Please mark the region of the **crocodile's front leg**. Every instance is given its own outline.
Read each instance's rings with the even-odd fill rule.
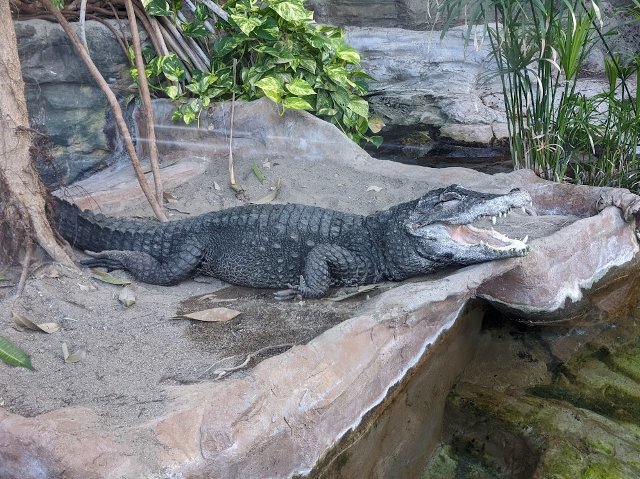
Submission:
[[[173,285],[191,276],[198,266],[202,257],[202,250],[197,245],[185,245],[182,249],[176,252],[170,257],[161,261],[148,253],[133,251],[108,250],[97,253],[88,252],[93,258],[81,262],[84,266],[93,267],[104,267],[110,270],[121,269],[129,271],[137,280],[147,283],[161,285]]]
[[[325,296],[331,284],[336,283],[343,285],[354,285],[363,284],[367,281],[370,268],[366,260],[361,256],[344,247],[330,244],[323,244],[314,247],[306,257],[304,273],[300,278],[300,283],[296,286],[292,286],[292,290],[276,293],[277,299],[288,299],[297,292],[305,298],[320,298]]]

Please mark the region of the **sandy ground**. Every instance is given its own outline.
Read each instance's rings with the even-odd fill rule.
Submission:
[[[165,386],[217,379],[220,368],[231,368],[242,364],[250,353],[263,350],[246,364],[249,368],[262,358],[279,353],[294,344],[305,343],[321,332],[367,307],[367,295],[340,302],[324,300],[281,303],[273,300],[270,291],[229,287],[216,279],[199,277],[172,287],[133,283],[136,303],[127,309],[117,299],[122,288],[90,278],[92,273],[85,269],[79,274],[54,264],[35,262],[23,295],[18,301],[15,310],[36,323],[55,322],[61,326],[61,331],[49,334],[18,328],[8,314],[19,271],[0,267],[7,277],[0,285],[0,306],[4,312],[0,326],[3,335],[30,353],[36,372],[0,365],[0,404],[19,415],[32,416],[66,406],[87,406],[111,425],[130,425],[158,416],[165,411]],[[211,161],[205,173],[169,191],[174,199],[167,210],[172,219],[216,209],[226,208],[264,197],[280,180],[282,187],[276,202],[304,203],[364,214],[419,196],[436,185],[408,177],[386,177],[375,171],[364,173],[330,163],[275,159],[266,156],[260,166],[265,178],[261,185],[253,171],[253,163],[239,161],[236,167],[237,178],[246,191],[238,195],[229,188],[226,157]],[[243,314],[223,324],[173,319],[179,314],[218,306],[234,308]],[[553,230],[572,219],[545,217],[544,224],[537,220],[537,236],[545,234],[545,228]],[[129,205],[117,215],[150,216],[150,209],[142,202]],[[520,237],[530,233],[530,221],[515,217],[510,234]],[[81,350],[81,360],[75,363],[64,363],[62,343],[67,345],[70,353]],[[116,276],[127,278],[126,272],[115,272]],[[243,374],[243,368],[230,374]]]
[[[58,265],[37,261],[15,310],[36,323],[54,322],[62,326],[59,332],[48,334],[17,327],[8,314],[19,273],[17,269],[1,268],[6,278],[0,285],[0,306],[5,313],[0,324],[1,334],[30,353],[36,372],[0,365],[0,404],[15,413],[31,416],[66,406],[86,406],[96,410],[106,421],[123,425],[146,420],[163,412],[165,393],[162,386],[213,379],[217,369],[242,364],[248,354],[266,347],[274,347],[252,359],[248,367],[261,358],[281,352],[292,344],[304,343],[331,326],[351,316],[367,300],[363,297],[340,302],[312,301],[282,303],[272,300],[270,291],[229,287],[216,279],[200,277],[169,288],[134,282],[135,304],[127,309],[117,299],[121,288],[91,278],[91,272],[85,269],[79,274]],[[211,162],[206,173],[170,191],[177,201],[168,204],[171,219],[187,216],[183,212],[198,213],[237,205],[263,197],[278,180],[283,184],[277,201],[312,204],[354,212],[367,213],[420,195],[426,188],[416,182],[385,179],[374,172],[368,175],[326,164],[299,162],[285,165],[266,158],[260,168],[266,178],[261,185],[249,164],[237,164],[238,180],[246,192],[238,196],[228,187],[226,158]],[[202,323],[197,321],[172,319],[177,314],[219,306],[229,307],[243,312],[236,319],[223,323]],[[150,216],[150,210],[143,202],[129,206],[117,215]],[[75,363],[64,363],[61,343],[66,343],[70,352],[83,350],[82,359]],[[126,272],[114,272],[116,276],[127,278]],[[367,190],[369,186],[382,187],[380,191]]]

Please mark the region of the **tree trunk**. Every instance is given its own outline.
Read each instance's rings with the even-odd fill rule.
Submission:
[[[48,222],[45,211],[45,190],[31,161],[30,150],[32,142],[24,92],[24,85],[17,48],[16,38],[8,1],[0,0],[0,262],[12,264],[18,261],[21,250],[34,241],[44,248],[53,260],[75,268],[71,259],[65,250],[56,240],[56,236]]]

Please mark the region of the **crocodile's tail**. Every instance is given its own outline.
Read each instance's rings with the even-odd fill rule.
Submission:
[[[95,215],[88,211],[81,211],[79,207],[73,204],[52,195],[52,222],[58,233],[74,247],[85,250],[98,251],[102,250],[99,239],[101,227],[96,220]]]
[[[52,197],[52,221],[58,233],[75,248],[97,252],[105,250],[141,250],[139,244],[147,231],[153,223],[108,217],[101,214],[95,214],[87,210],[83,211],[75,205],[56,197]]]

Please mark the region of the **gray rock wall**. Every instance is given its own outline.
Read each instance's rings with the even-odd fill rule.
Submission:
[[[46,162],[42,157],[38,161],[38,167],[46,183],[50,185],[73,182],[109,165],[115,161],[115,130],[108,105],[105,97],[76,53],[63,30],[55,23],[43,20],[15,21],[15,27],[29,113],[32,128],[49,135],[52,145],[53,162]],[[123,94],[131,81],[128,71],[128,60],[109,29],[97,22],[88,21],[86,25],[86,36],[92,58],[101,72],[116,94]]]
[[[404,0],[310,0],[306,5],[315,10],[316,21],[345,27],[348,42],[360,52],[364,69],[376,79],[370,83],[370,103],[374,112],[382,116],[387,127],[382,133],[385,138],[385,157],[402,155],[416,159],[428,153],[438,142],[429,141],[439,137],[446,142],[480,145],[505,144],[508,133],[500,80],[494,75],[495,65],[489,59],[487,40],[480,30],[471,45],[465,47],[463,27],[454,28],[441,39],[439,30],[442,22],[435,2]],[[621,34],[607,39],[611,48],[624,54],[640,50],[638,21],[630,19],[623,9],[632,3],[627,0],[615,0],[603,6],[607,30],[615,26]],[[597,47],[584,65],[584,71],[589,73],[581,83],[580,90],[588,94],[602,91],[606,83],[602,68],[603,52]]]
[[[316,22],[342,26],[361,26],[394,27],[418,30],[423,30],[433,24],[432,15],[435,15],[435,4],[425,0],[311,0],[306,3],[307,8],[314,10]]]
[[[427,154],[435,144],[431,139],[440,139],[458,144],[485,145],[494,143],[503,144],[508,134],[499,78],[489,75],[495,67],[489,59],[486,39],[479,29],[473,44],[465,48],[464,27],[452,28],[442,40],[438,31],[419,29],[429,20],[428,1],[382,1],[366,4],[360,0],[325,1],[313,0],[307,5],[315,10],[318,21],[346,26],[346,40],[360,52],[364,69],[374,77],[368,98],[374,112],[382,116],[388,128],[384,130],[391,153],[386,157],[396,159],[407,151],[418,158]],[[115,130],[106,101],[58,25],[41,19],[15,23],[30,115],[33,127],[49,135],[53,144],[54,163],[39,162],[39,167],[47,183],[51,185],[76,181],[115,162],[122,153],[114,152]],[[87,22],[87,36],[92,57],[116,93],[122,95],[131,84],[128,72],[128,61],[110,31],[98,22]],[[581,83],[581,91],[599,91],[602,76],[595,75]],[[589,72],[600,72],[601,56],[588,67]]]
[[[478,41],[470,46],[465,46],[466,27],[453,28],[441,40],[439,31],[414,31],[396,28],[368,28],[349,27],[346,33],[346,40],[361,53],[363,67],[375,80],[370,83],[370,105],[375,112],[381,115],[388,126],[403,126],[419,130],[429,128],[436,130],[441,136],[457,142],[488,144],[507,135],[506,118],[501,97],[501,86],[499,78],[486,75],[495,68],[488,58],[489,51],[480,28],[476,29]]]

